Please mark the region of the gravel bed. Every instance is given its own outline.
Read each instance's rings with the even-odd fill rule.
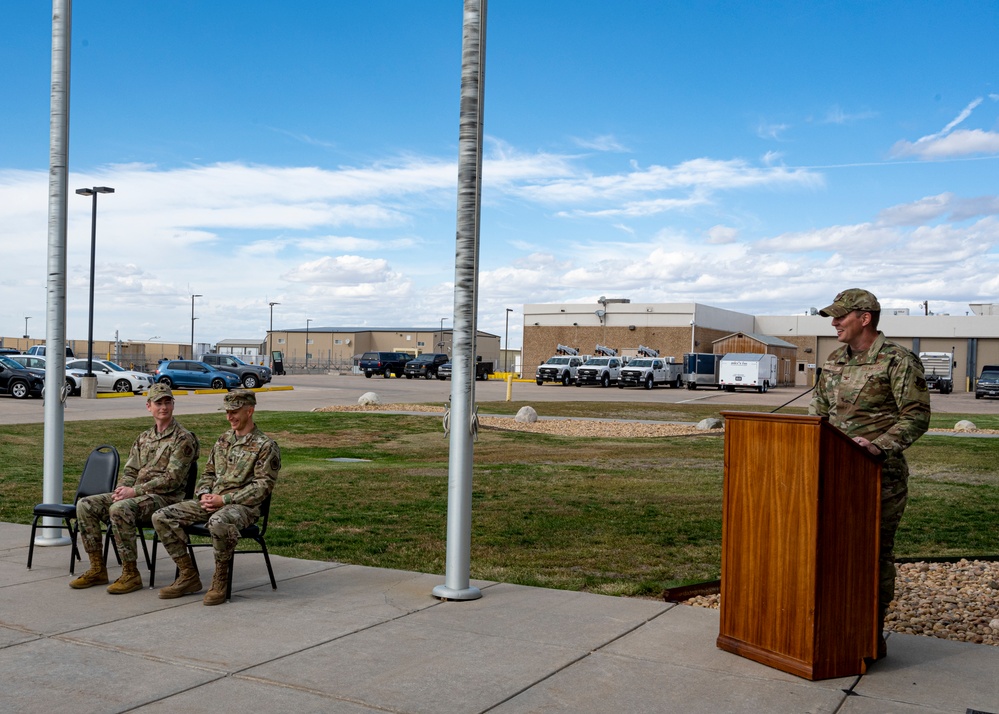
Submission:
[[[533,423],[516,422],[513,417],[483,417],[479,418],[480,427],[507,430],[512,430],[561,436],[580,437],[646,438],[653,437],[699,435],[724,433],[721,429],[706,431],[691,425],[663,423],[639,423],[624,421],[583,420],[567,418],[539,420]],[[401,411],[444,414],[444,407],[406,404],[390,404],[388,405],[357,405],[324,407],[314,410],[322,412],[358,412]]]
[[[956,563],[906,563],[897,565],[896,596],[886,617],[885,630],[995,646],[999,646],[999,563],[973,560],[961,560]],[[717,609],[720,604],[720,595],[699,596],[688,600],[683,604]]]
[[[956,563],[907,563],[897,565],[896,597],[886,618],[885,630],[995,646],[999,646],[999,563],[962,560]],[[687,425],[641,423],[566,419],[540,420],[532,424],[517,422],[512,418],[480,417],[481,427],[524,431],[564,436],[634,438],[722,433],[721,429],[706,431]],[[443,413],[444,407],[407,404],[332,406],[315,410],[354,412],[397,411]],[[683,604],[702,607],[719,608],[720,595],[692,597]],[[980,430],[991,434],[996,430]]]

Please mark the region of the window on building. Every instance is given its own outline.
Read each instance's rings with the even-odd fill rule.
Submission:
[[[314,344],[314,340],[310,339],[309,339],[306,341],[308,346]]]
[[[286,341],[285,338],[278,338],[277,343],[280,344],[285,344]]]
[[[335,345],[339,345],[343,344],[343,340],[341,339],[334,339],[334,343]]]

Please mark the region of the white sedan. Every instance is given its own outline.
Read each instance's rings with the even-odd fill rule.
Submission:
[[[146,373],[128,370],[111,361],[94,359],[92,363],[93,374],[97,377],[97,391],[130,392],[144,392],[153,384],[154,380],[152,376]],[[82,379],[87,373],[87,359],[75,359],[68,361],[66,365],[67,377],[71,376],[78,390],[82,383]]]

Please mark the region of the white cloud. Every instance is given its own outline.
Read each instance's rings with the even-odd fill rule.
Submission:
[[[739,159],[726,161],[698,158],[671,167],[654,165],[620,174],[558,178],[542,184],[527,184],[517,192],[525,199],[548,204],[588,204],[586,209],[564,210],[561,215],[613,216],[628,215],[648,215],[705,204],[717,192],[730,189],[819,187],[824,183],[821,174],[805,169],[791,169],[784,167],[755,167]],[[597,202],[604,204],[600,209],[592,206]],[[675,192],[680,195],[657,195]]]
[[[572,141],[579,146],[583,148],[603,152],[610,152],[623,153],[629,151],[626,147],[617,140],[617,138],[611,135],[602,135],[587,139],[573,137]]]
[[[390,270],[388,263],[385,259],[373,259],[350,255],[343,255],[335,257],[327,256],[300,264],[296,269],[284,273],[281,277],[289,281],[301,283],[343,286],[353,286],[376,283],[398,282],[400,275]]]
[[[739,232],[734,228],[726,226],[716,225],[709,229],[706,233],[708,243],[715,245],[723,245],[735,242]]]
[[[780,140],[782,136],[791,126],[783,123],[768,123],[762,122],[757,125],[756,133],[759,138],[771,140]]]
[[[926,224],[945,216],[955,223],[983,216],[999,215],[999,196],[984,196],[967,199],[961,198],[952,193],[948,192],[932,196],[928,196],[907,204],[902,204],[885,209],[878,214],[878,222],[886,225],[915,226]]]
[[[898,141],[892,148],[890,153],[892,157],[901,158],[910,156],[925,160],[938,160],[976,155],[990,155],[999,154],[999,132],[976,129],[955,129],[969,118],[974,110],[983,102],[981,96],[971,102],[950,122],[940,132],[924,136],[913,142],[905,140]]]
[[[845,112],[839,105],[833,105],[828,111],[824,119],[824,123],[835,124],[846,124],[869,119],[876,118],[879,113],[872,111],[865,111],[850,113]]]

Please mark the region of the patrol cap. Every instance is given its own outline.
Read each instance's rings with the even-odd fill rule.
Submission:
[[[869,291],[857,288],[843,290],[835,298],[832,304],[820,310],[819,314],[826,317],[842,317],[855,310],[874,312],[880,312],[881,308],[877,298]]]
[[[245,406],[256,406],[256,397],[254,392],[247,390],[233,390],[224,396],[224,406],[219,410],[229,411],[233,411]]]
[[[173,398],[173,394],[171,388],[166,384],[157,382],[150,387],[147,393],[147,402],[156,402],[165,398]]]

